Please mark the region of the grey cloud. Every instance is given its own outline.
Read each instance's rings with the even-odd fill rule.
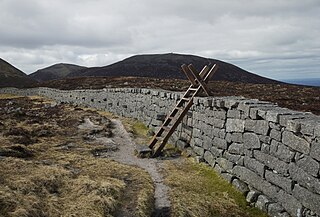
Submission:
[[[175,52],[196,54],[232,62],[250,71],[273,78],[282,78],[288,76],[313,76],[320,77],[319,69],[320,31],[320,2],[316,0],[255,0],[251,1],[243,0],[228,0],[224,1],[212,0],[178,0],[174,1],[168,0],[157,1],[153,0],[139,0],[135,1],[125,0],[118,1],[90,0],[58,0],[54,1],[42,0],[31,0],[27,1],[13,0],[0,0],[0,57],[4,58],[29,73],[40,67],[44,67],[57,62],[69,62],[87,66],[100,65],[105,65],[137,53],[152,53]]]

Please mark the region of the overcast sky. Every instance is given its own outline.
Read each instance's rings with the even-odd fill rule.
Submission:
[[[320,0],[157,0],[53,0],[0,0],[0,57],[6,60],[28,74],[36,70],[53,64],[62,62],[90,66],[103,66],[136,54],[159,53],[166,53],[171,52],[193,54],[230,62],[247,70],[263,76],[278,79],[289,78],[320,77]]]

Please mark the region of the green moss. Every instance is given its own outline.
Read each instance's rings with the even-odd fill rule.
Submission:
[[[256,208],[248,206],[248,204],[243,194],[237,190],[234,186],[229,183],[216,173],[212,168],[207,165],[203,163],[200,164],[192,163],[192,169],[198,171],[199,171],[199,175],[204,177],[206,179],[205,183],[206,183],[205,187],[207,188],[208,192],[215,192],[217,193],[222,192],[226,192],[230,198],[232,198],[239,207],[250,214],[250,216],[268,216],[260,210]]]
[[[136,135],[143,136],[147,136],[148,129],[142,122],[135,120],[134,119],[132,127],[133,131],[134,134]]]
[[[172,210],[173,216],[219,216],[224,217],[231,216],[260,217],[267,216],[266,214],[256,208],[250,207],[246,201],[244,196],[229,183],[222,178],[210,167],[205,164],[199,164],[193,161],[186,159],[179,163],[175,163],[171,162],[167,163],[165,170],[167,174],[165,182],[171,189],[170,195],[172,203]]]

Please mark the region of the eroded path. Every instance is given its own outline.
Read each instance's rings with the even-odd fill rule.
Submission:
[[[112,139],[118,146],[118,150],[109,154],[109,157],[114,160],[121,163],[137,166],[144,169],[149,173],[153,180],[155,185],[155,216],[168,216],[171,204],[169,198],[169,188],[164,184],[163,180],[164,180],[161,170],[163,166],[163,161],[158,159],[153,159],[139,158],[134,155],[135,143],[132,138],[132,137],[125,129],[121,121],[117,119],[111,119],[114,126],[113,132],[114,136]]]

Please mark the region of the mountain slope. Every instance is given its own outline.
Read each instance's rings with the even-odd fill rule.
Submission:
[[[38,70],[28,76],[39,81],[46,81],[50,80],[61,79],[65,77],[69,74],[75,72],[79,70],[86,69],[86,67],[84,67],[76,65],[60,63],[61,64],[57,64]]]
[[[26,87],[32,85],[36,83],[36,81],[30,78],[24,73],[20,70],[16,68],[4,60],[0,58],[0,87]]]
[[[219,60],[200,57],[199,56],[178,54],[168,53],[170,54],[136,55],[110,65],[102,67],[97,67],[89,68],[72,73],[69,74],[68,77],[91,76],[132,76],[145,77],[168,78],[180,78],[185,79],[185,75],[181,71],[180,66],[183,64],[188,64],[192,63],[199,71],[204,65],[209,65],[218,64],[219,68],[215,75],[213,77],[214,80],[221,80],[237,82],[252,83],[277,83],[277,81],[260,76],[257,75],[244,70],[236,66]]]

